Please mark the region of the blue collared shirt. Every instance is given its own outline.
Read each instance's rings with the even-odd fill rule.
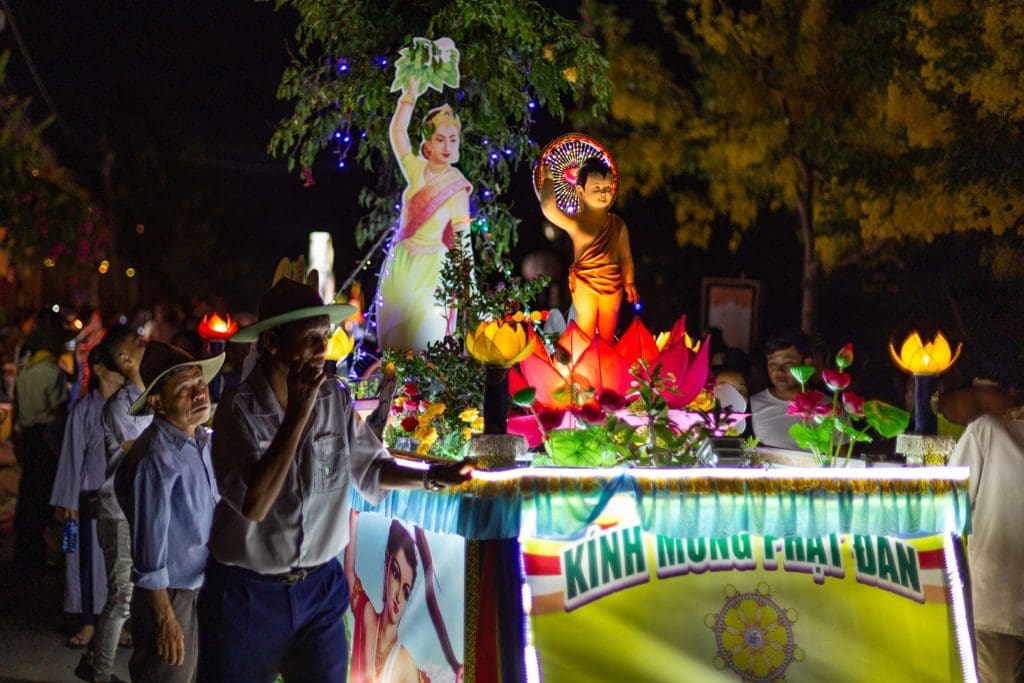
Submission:
[[[207,546],[215,506],[220,499],[211,460],[210,432],[202,427],[197,427],[195,440],[190,438],[161,417],[156,417],[131,448],[118,475],[118,496],[127,507],[132,542],[133,580],[139,587],[149,590],[173,589],[195,589],[201,587],[209,552]]]
[[[130,416],[127,409],[142,395],[142,390],[130,381],[126,381],[107,401],[103,408],[102,419],[107,459],[106,478],[100,490],[100,501],[99,516],[103,518],[124,520],[125,516],[115,496],[114,487],[114,476],[124,456],[123,443],[135,440],[150,425],[153,415]]]

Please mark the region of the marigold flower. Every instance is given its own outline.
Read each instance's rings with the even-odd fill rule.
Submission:
[[[467,423],[471,423],[478,417],[479,413],[478,408],[471,406],[462,410],[459,415],[460,420]]]

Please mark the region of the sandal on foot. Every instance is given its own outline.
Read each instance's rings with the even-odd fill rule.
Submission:
[[[92,636],[86,636],[81,631],[66,639],[64,646],[70,649],[81,649],[87,646],[90,642]]]

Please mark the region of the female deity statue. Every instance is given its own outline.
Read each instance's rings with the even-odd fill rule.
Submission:
[[[446,254],[458,239],[466,254],[471,254],[469,200],[471,185],[453,165],[459,161],[461,122],[452,107],[445,105],[430,110],[422,121],[422,141],[418,153],[414,152],[409,138],[408,129],[420,86],[416,79],[410,78],[405,84],[390,125],[391,144],[408,185],[403,194],[400,228],[388,254],[379,284],[378,333],[382,348],[423,350],[432,342],[440,340],[453,329],[455,311],[451,307],[438,305],[435,298]]]

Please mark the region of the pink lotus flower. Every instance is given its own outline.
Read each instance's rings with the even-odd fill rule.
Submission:
[[[851,380],[851,376],[847,373],[837,370],[828,369],[822,372],[822,377],[827,386],[834,391],[841,391],[847,388],[850,384]]]
[[[796,394],[787,406],[787,414],[791,416],[797,416],[804,420],[811,420],[818,416],[830,414],[832,408],[824,403],[825,396],[821,391],[810,390],[805,392]]]
[[[625,397],[630,393],[632,379],[630,368],[641,359],[653,367],[660,364],[662,377],[671,376],[662,395],[671,409],[682,409],[696,398],[707,381],[709,370],[709,344],[703,344],[697,352],[690,351],[685,342],[685,318],[681,319],[675,326],[674,338],[663,351],[658,351],[654,339],[639,318],[635,318],[620,340],[613,346],[598,338],[590,339],[572,321],[557,343],[558,350],[565,355],[565,364],[552,359],[540,345],[510,373],[510,393],[529,386],[536,390],[536,404],[569,408],[581,391],[600,396],[609,389]]]
[[[842,394],[842,400],[845,408],[848,413],[855,416],[860,417],[864,417],[864,406],[865,398],[862,396],[851,391],[847,391]]]

